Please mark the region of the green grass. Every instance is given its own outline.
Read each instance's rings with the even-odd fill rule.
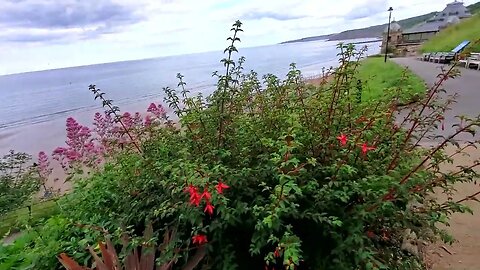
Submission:
[[[398,87],[402,88],[401,103],[407,103],[417,98],[426,92],[426,87],[425,83],[421,78],[404,68],[389,60],[385,64],[383,57],[369,57],[361,62],[361,64],[358,70],[358,76],[364,84],[362,95],[362,100],[374,100],[385,96],[385,91],[394,91],[394,88]],[[402,79],[404,73],[407,75]]]
[[[6,234],[11,231],[17,231],[22,224],[27,224],[34,225],[46,218],[50,217],[58,212],[58,208],[56,203],[52,200],[50,201],[40,202],[32,205],[31,212],[31,217],[27,207],[21,208],[8,213],[0,217],[0,240]]]
[[[456,25],[450,27],[440,32],[434,37],[428,41],[422,46],[421,51],[424,52],[446,52],[450,51],[463,41],[468,39],[471,43],[466,50],[470,52],[480,52],[480,14],[476,14],[470,18],[463,21]]]

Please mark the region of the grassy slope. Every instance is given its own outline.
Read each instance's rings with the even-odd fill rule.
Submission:
[[[408,90],[402,93],[402,97],[401,99],[402,103],[410,101],[416,96],[423,94],[427,90],[424,81],[416,75],[391,61],[384,63],[384,59],[380,57],[370,57],[361,62],[358,72],[358,76],[364,83],[364,89],[362,93],[362,100],[372,100],[384,96],[384,92],[394,87],[401,87]],[[405,71],[407,76],[405,80],[401,79]]]
[[[427,52],[450,51],[463,41],[468,40],[472,42],[467,49],[469,51],[476,52],[480,52],[480,42],[474,42],[480,40],[480,14],[476,14],[471,18],[465,20],[458,24],[448,28],[442,31],[423,45],[421,51]]]

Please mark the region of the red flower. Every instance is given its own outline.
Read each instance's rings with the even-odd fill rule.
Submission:
[[[216,187],[218,194],[222,194],[224,189],[226,189],[230,188],[229,186],[224,183],[220,181],[216,186]]]
[[[198,192],[198,188],[190,184],[185,190],[186,193],[187,191],[190,195],[190,204],[194,205],[198,207],[201,201],[201,197],[202,198]]]
[[[280,253],[279,253],[278,249],[275,249],[274,253],[274,257],[277,257],[275,258],[280,257]]]
[[[204,189],[203,194],[202,192],[201,198],[205,198],[205,199],[207,202],[210,201],[211,197],[211,193],[209,193],[207,189]]]
[[[214,207],[210,202],[207,202],[207,204],[204,210],[204,212],[210,215],[211,216],[213,215]]]
[[[203,244],[208,242],[207,237],[206,235],[198,234],[192,237],[192,239],[194,244],[202,245]]]
[[[190,196],[190,204],[195,205],[197,207],[199,206],[201,201],[201,197],[199,193],[195,192],[196,193],[191,193]]]
[[[191,184],[185,189],[185,192],[187,192],[191,194],[194,193],[196,193],[198,189],[194,186]]]
[[[376,149],[374,146],[368,146],[367,143],[363,143],[361,147],[362,154],[366,155],[368,152],[368,151]]]
[[[342,146],[346,145],[348,140],[347,136],[346,135],[342,133],[341,135],[337,137],[337,138]]]
[[[376,237],[375,236],[375,233],[371,231],[367,231],[367,237],[372,238]]]

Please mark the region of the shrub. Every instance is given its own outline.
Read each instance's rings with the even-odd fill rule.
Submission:
[[[188,268],[189,257],[198,256],[201,268],[218,269],[281,269],[420,269],[423,265],[421,254],[401,248],[406,235],[416,235],[415,241],[452,240],[446,232],[437,228],[437,223],[447,223],[451,213],[469,211],[462,203],[475,197],[478,193],[459,201],[438,202],[433,191],[452,193],[457,182],[471,182],[479,175],[472,169],[479,165],[478,161],[452,172],[441,171],[440,166],[475,144],[459,144],[454,137],[465,132],[473,133],[479,123],[477,119],[461,118],[454,135],[442,138],[435,133],[452,101],[443,97],[440,84],[456,75],[453,68],[441,74],[438,82],[420,102],[401,114],[396,106],[401,90],[388,92],[376,102],[364,102],[359,96],[356,74],[362,54],[351,45],[339,44],[339,66],[331,75],[330,82],[316,87],[305,85],[300,72],[293,63],[284,81],[269,73],[261,79],[255,72],[243,73],[243,57],[234,63],[233,58],[242,24],[236,21],[226,51],[225,74],[214,73],[218,78],[217,90],[209,97],[190,96],[183,76],[179,74],[179,91],[165,87],[166,102],[179,119],[179,127],[166,120],[164,113],[149,117],[139,129],[129,129],[115,107],[96,86],[89,87],[104,104],[129,138],[122,144],[123,150],[109,156],[103,168],[92,173],[91,177],[75,182],[75,191],[61,202],[68,210],[62,214],[83,228],[95,228],[112,238],[118,249],[122,234],[128,233],[132,237],[131,248],[151,243],[157,246],[157,265],[171,264],[171,269]],[[88,253],[62,242],[68,255],[76,254],[84,266],[89,259]],[[147,224],[152,224],[153,236],[146,244],[141,236]],[[101,236],[86,233],[83,246],[94,245]],[[454,154],[446,154],[444,148],[452,144],[458,147]],[[421,147],[427,139],[433,147]]]
[[[37,172],[29,163],[31,159],[29,155],[22,153],[16,153],[10,150],[9,154],[3,156],[0,160],[0,216],[3,216],[7,212],[16,208],[17,208],[30,200],[32,195],[38,190],[42,182],[40,177]]]

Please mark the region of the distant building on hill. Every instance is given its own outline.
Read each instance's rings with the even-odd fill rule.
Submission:
[[[463,19],[471,17],[469,10],[464,5],[462,2],[455,1],[446,5],[446,8],[428,20],[412,27],[408,29],[402,30],[402,27],[394,21],[390,24],[390,34],[387,38],[387,28],[384,32],[382,46],[382,51],[385,51],[386,40],[389,39],[389,51],[400,55],[415,54],[422,43],[435,35],[443,29],[451,25],[459,23]]]

